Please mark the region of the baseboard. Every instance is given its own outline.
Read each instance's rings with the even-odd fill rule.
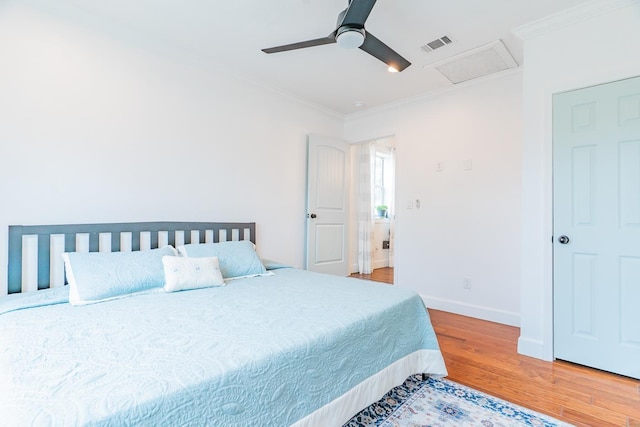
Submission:
[[[500,310],[448,300],[421,295],[426,307],[435,309],[494,322],[519,327],[520,325],[520,314],[518,313]]]
[[[374,260],[373,263],[373,269],[375,269],[384,268],[389,266],[389,262],[388,259],[383,259],[381,260]]]
[[[518,339],[517,349],[518,353],[524,355],[532,357],[543,360],[549,361],[553,360],[553,358],[542,341],[522,336],[521,335]]]

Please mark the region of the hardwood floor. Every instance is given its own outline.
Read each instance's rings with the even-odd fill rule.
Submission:
[[[370,274],[361,274],[355,273],[350,276],[352,277],[371,280],[386,283],[393,284],[394,276],[394,269],[390,267],[385,267],[383,268],[376,269]]]
[[[517,354],[518,328],[430,309],[430,314],[449,373],[449,379],[515,403],[555,417],[579,426],[640,426],[640,381],[561,361],[547,362]]]
[[[517,354],[518,328],[431,309],[430,314],[449,373],[449,379],[495,396],[579,426],[604,427],[611,426],[640,427],[640,381],[561,361],[547,362]],[[393,270],[379,273],[375,270],[369,279],[389,283],[388,276],[393,280]]]

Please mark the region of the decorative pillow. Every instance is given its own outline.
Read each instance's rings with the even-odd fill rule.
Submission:
[[[64,253],[63,255],[69,287],[69,302],[73,305],[83,305],[122,297],[131,294],[153,290],[164,286],[164,273],[162,257],[166,255],[177,255],[176,250],[170,246],[151,250],[131,252],[120,252]]]
[[[219,264],[222,276],[226,279],[262,275],[267,273],[265,268],[255,250],[253,243],[249,241],[228,241],[216,243],[190,244],[178,247],[178,251],[184,256],[197,258],[204,257],[218,257]]]
[[[220,269],[217,257],[188,258],[173,256],[163,256],[162,261],[164,267],[165,281],[164,289],[168,292],[172,292],[191,289],[196,289],[208,287],[215,287],[225,285]]]

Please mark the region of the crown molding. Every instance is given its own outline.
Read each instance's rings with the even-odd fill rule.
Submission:
[[[581,22],[610,12],[615,10],[634,5],[640,6],[640,0],[592,0],[576,7],[570,8],[524,25],[517,27],[512,30],[513,34],[523,40],[533,38],[561,28]]]
[[[454,93],[469,87],[478,86],[494,80],[507,78],[513,75],[523,74],[523,66],[519,67],[505,70],[456,84],[452,84],[438,89],[431,90],[414,96],[409,97],[354,113],[346,114],[344,117],[345,121],[362,118],[379,114],[396,111],[400,108],[410,105],[422,102],[445,95],[449,93]]]

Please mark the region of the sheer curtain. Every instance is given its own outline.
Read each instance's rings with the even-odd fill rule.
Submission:
[[[374,175],[373,171],[375,156],[375,144],[372,142],[367,142],[359,145],[358,150],[358,193],[357,197],[358,243],[358,268],[360,274],[369,274],[373,271],[372,264],[372,258],[373,248],[372,244],[373,234],[373,204],[372,200],[374,188],[373,179]]]

